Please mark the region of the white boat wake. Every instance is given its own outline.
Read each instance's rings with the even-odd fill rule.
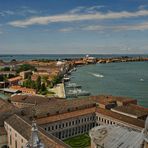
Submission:
[[[140,81],[144,82],[143,81],[145,80],[141,78]]]
[[[99,78],[103,78],[104,76],[101,74],[91,73],[92,75]]]

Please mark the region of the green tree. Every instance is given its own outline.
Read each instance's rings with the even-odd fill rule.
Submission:
[[[44,82],[41,86],[41,91],[43,91],[43,92],[47,90]]]
[[[29,64],[22,64],[24,65],[20,65],[18,69],[16,70],[18,73],[22,71],[33,70],[34,72],[36,68],[33,66]]]
[[[2,71],[10,71],[10,67],[5,67],[0,70]]]
[[[39,91],[41,87],[41,77],[39,75],[36,81],[36,87],[37,91]]]

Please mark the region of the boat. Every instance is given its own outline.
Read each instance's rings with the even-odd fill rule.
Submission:
[[[81,88],[81,86],[76,84],[77,83],[68,83],[66,86],[66,88]]]
[[[75,66],[74,68],[68,71],[69,76],[72,72],[77,70],[77,68]]]
[[[72,69],[75,71],[78,69],[75,67]]]
[[[72,97],[85,96],[89,96],[90,94],[90,92],[83,90],[79,89],[75,89],[73,90],[69,90],[67,94],[67,97]]]
[[[65,77],[62,79],[66,82],[70,80],[70,78],[69,77]]]
[[[80,96],[89,96],[90,94],[90,92],[84,90],[78,89],[77,90],[77,95]]]
[[[77,98],[78,97],[76,92],[70,91],[69,91],[66,93],[66,97],[71,98]]]

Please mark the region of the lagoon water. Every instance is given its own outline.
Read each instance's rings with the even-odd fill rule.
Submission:
[[[115,95],[124,96],[135,98],[137,99],[139,104],[148,107],[148,62],[130,62],[126,63],[113,63],[103,64],[89,65],[83,66],[78,68],[77,71],[72,73],[72,76],[71,81],[81,85],[83,89],[89,91],[92,95],[107,94]],[[35,54],[33,55],[0,55],[0,60],[9,61],[13,59],[20,60],[44,59],[57,59],[74,58],[78,58],[86,56],[83,54],[77,55],[79,54],[73,55],[75,54],[67,55],[50,55],[52,54],[40,55]],[[116,57],[127,56],[136,57],[140,56],[144,57],[148,57],[148,55],[91,55],[91,56],[103,58],[110,57]],[[1,94],[0,93],[0,97],[5,98],[5,96]]]
[[[135,98],[138,100],[138,104],[142,105],[143,106],[148,107],[148,62],[129,62],[127,63],[113,63],[103,64],[89,65],[83,66],[78,68],[77,71],[73,72],[71,76],[71,82],[74,82],[82,86],[82,89],[89,91],[92,95],[107,94],[109,95],[124,96]]]

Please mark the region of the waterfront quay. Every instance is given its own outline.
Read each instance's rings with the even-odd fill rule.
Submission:
[[[69,81],[70,80],[69,75],[75,70],[77,66],[88,65],[86,64],[106,63],[127,62],[135,62],[148,61],[148,58],[142,57],[131,57],[123,56],[125,57],[103,58],[97,58],[87,55],[87,56],[80,58],[73,59],[55,60],[34,60],[18,61],[14,60],[9,62],[6,62],[1,60],[0,63],[0,84],[1,92],[11,95],[15,93],[22,93],[34,95],[38,94],[43,95],[51,96],[55,96],[62,97],[60,98],[66,97],[65,90],[64,85],[65,87],[65,81]]]

